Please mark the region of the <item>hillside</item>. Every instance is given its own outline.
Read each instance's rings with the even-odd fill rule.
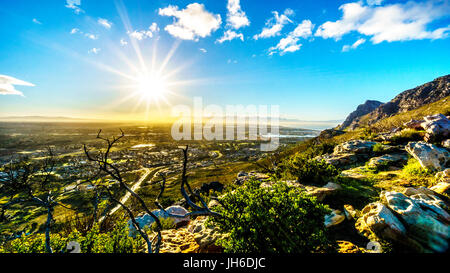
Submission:
[[[450,95],[450,75],[445,75],[447,76],[440,77],[430,82],[424,84],[415,88],[404,91],[388,102],[379,106],[372,111],[363,116],[357,118],[352,118],[353,113],[347,118],[346,123],[341,124],[340,129],[353,130],[367,125],[371,125],[385,118],[398,114],[407,112],[428,104],[441,100]]]

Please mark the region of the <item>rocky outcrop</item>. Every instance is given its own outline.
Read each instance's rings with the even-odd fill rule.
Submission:
[[[334,149],[333,154],[327,154],[314,158],[317,160],[323,160],[327,163],[339,167],[347,166],[355,164],[359,162],[363,162],[369,158],[374,146],[376,142],[360,140],[353,140],[337,145]]]
[[[200,250],[200,246],[196,241],[193,234],[184,228],[179,229],[175,229],[165,230],[161,231],[162,240],[161,243],[160,253],[198,253]]]
[[[194,239],[199,246],[199,252],[204,253],[219,253],[223,251],[223,249],[217,242],[218,239],[225,238],[227,234],[220,233],[218,227],[211,227],[206,225],[208,217],[200,216],[194,220],[188,225],[187,229],[194,237]]]
[[[450,121],[447,117],[442,114],[437,114],[439,115],[428,116],[424,117],[424,122],[420,123],[423,128],[427,133],[425,136],[425,140],[428,141],[440,140],[448,138],[450,135]]]
[[[375,168],[377,169],[383,167],[402,166],[406,163],[408,159],[407,155],[403,154],[388,154],[378,157],[374,157],[370,159],[367,166],[370,168]]]
[[[433,170],[443,170],[446,166],[450,158],[450,152],[443,148],[440,148],[432,144],[427,143],[422,141],[418,142],[411,142],[406,145],[406,151],[419,161],[422,167]]]
[[[186,209],[180,206],[171,206],[167,208],[166,207],[165,211],[161,210],[155,210],[151,212],[159,218],[171,218],[174,222],[175,226],[180,224],[189,222],[190,218],[188,217],[173,217],[170,215],[178,215],[182,216],[189,212]],[[141,229],[146,227],[150,227],[155,221],[153,217],[146,213],[143,216],[134,218],[139,225]],[[134,238],[137,234],[137,231],[133,224],[131,220],[129,220],[128,223],[129,231],[129,235]]]
[[[350,242],[346,241],[337,241],[338,247],[338,252],[341,253],[349,253],[353,254],[360,253],[366,253],[366,250],[363,248],[361,248]]]
[[[376,142],[360,140],[350,140],[352,141],[345,142],[336,146],[333,153],[336,154],[350,153],[357,154],[364,154],[371,153],[374,145],[376,144]]]
[[[358,231],[373,241],[379,238],[389,240],[420,252],[444,252],[448,250],[448,244],[450,237],[450,215],[446,212],[447,204],[442,200],[431,190],[424,188],[408,188],[404,193],[396,192],[382,192],[380,196],[381,202],[372,203],[366,206],[361,212],[361,216],[357,221],[355,225]]]
[[[325,216],[325,218],[324,223],[327,228],[337,225],[343,222],[346,218],[344,214],[340,210],[336,210],[332,209],[331,213]]]
[[[359,118],[371,112],[384,103],[378,101],[372,100],[368,100],[363,104],[359,105],[356,110],[349,115],[346,119],[338,128],[345,129],[348,127],[349,129],[353,130],[355,125],[357,125],[359,121]]]
[[[358,211],[353,208],[353,206],[347,204],[345,205],[344,206],[344,213],[347,219],[350,220],[355,219],[355,220],[359,218],[360,215]]]
[[[431,82],[425,84],[409,90],[402,92],[389,102],[381,105],[364,117],[365,123],[372,124],[382,119],[392,115],[416,109],[424,105],[438,101],[450,95],[450,74],[436,79]],[[353,128],[361,127],[361,123],[354,123]]]
[[[256,172],[249,172],[249,173],[241,171],[241,172],[238,173],[237,178],[234,183],[237,185],[242,185],[247,181],[251,179],[254,179],[260,181],[264,181],[269,179],[269,177],[268,175]]]

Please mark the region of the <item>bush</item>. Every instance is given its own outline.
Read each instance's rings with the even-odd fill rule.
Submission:
[[[424,177],[432,175],[432,171],[428,170],[424,168],[420,165],[419,161],[414,158],[410,158],[408,161],[407,165],[404,166],[403,170],[403,174],[407,176],[416,177]]]
[[[424,131],[419,131],[412,129],[405,129],[397,133],[392,137],[390,141],[393,143],[398,144],[405,143],[411,141],[418,141],[423,140],[425,133]]]
[[[373,147],[373,152],[376,154],[382,154],[386,152],[386,149],[384,145],[380,143],[376,143]]]
[[[308,196],[300,189],[288,186],[282,182],[277,183],[271,188],[261,188],[259,181],[250,181],[243,186],[238,188],[226,194],[220,201],[224,204],[216,209],[224,216],[212,219],[212,223],[216,225],[225,233],[230,235],[218,242],[224,247],[225,252],[238,253],[297,253],[330,252],[335,251],[335,245],[330,239],[324,224],[324,217],[329,211],[326,206],[317,202],[316,198]]]
[[[324,161],[320,161],[313,159],[309,158],[302,154],[296,154],[281,163],[281,166],[276,170],[278,171],[277,176],[282,177],[288,179],[297,179],[300,183],[320,185],[326,184],[332,178],[339,174],[338,170],[332,165],[329,164]]]
[[[145,243],[140,239],[134,239],[128,236],[128,229],[126,221],[118,221],[112,231],[105,233],[100,233],[97,224],[84,236],[76,230],[73,231],[66,237],[60,234],[51,234],[51,246],[54,253],[61,253],[66,252],[66,247],[68,242],[75,241],[79,243],[81,248],[81,253],[130,253],[137,252],[145,247]],[[0,253],[46,253],[45,242],[45,234],[34,234],[32,235],[24,236],[10,241],[0,248]]]

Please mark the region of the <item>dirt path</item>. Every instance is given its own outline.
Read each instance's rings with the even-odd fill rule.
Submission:
[[[158,173],[157,171],[162,168],[154,168],[152,169],[144,168],[145,172],[142,176],[131,188],[132,191],[136,192],[140,188],[142,184],[152,172],[153,171],[154,171],[154,175]],[[121,208],[120,204],[119,204],[112,209],[104,216],[103,216],[99,219],[99,223],[103,221],[107,215],[111,215]],[[131,196],[131,193],[127,192],[119,201],[123,204],[125,204]]]

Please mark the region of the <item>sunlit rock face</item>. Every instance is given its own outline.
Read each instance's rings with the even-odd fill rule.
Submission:
[[[436,193],[429,189],[425,188],[407,188],[404,193],[396,192],[382,192],[380,196],[381,202],[372,203],[366,206],[361,212],[361,217],[357,220],[356,227],[363,235],[372,239],[380,238],[389,240],[420,252],[444,252],[448,250],[450,237],[450,216],[447,212],[448,208],[448,204],[440,198]]]
[[[406,151],[419,161],[422,167],[433,170],[437,170],[439,171],[445,169],[450,159],[450,153],[447,149],[438,147],[432,144],[427,143],[422,141],[418,142],[409,142],[406,146]]]

